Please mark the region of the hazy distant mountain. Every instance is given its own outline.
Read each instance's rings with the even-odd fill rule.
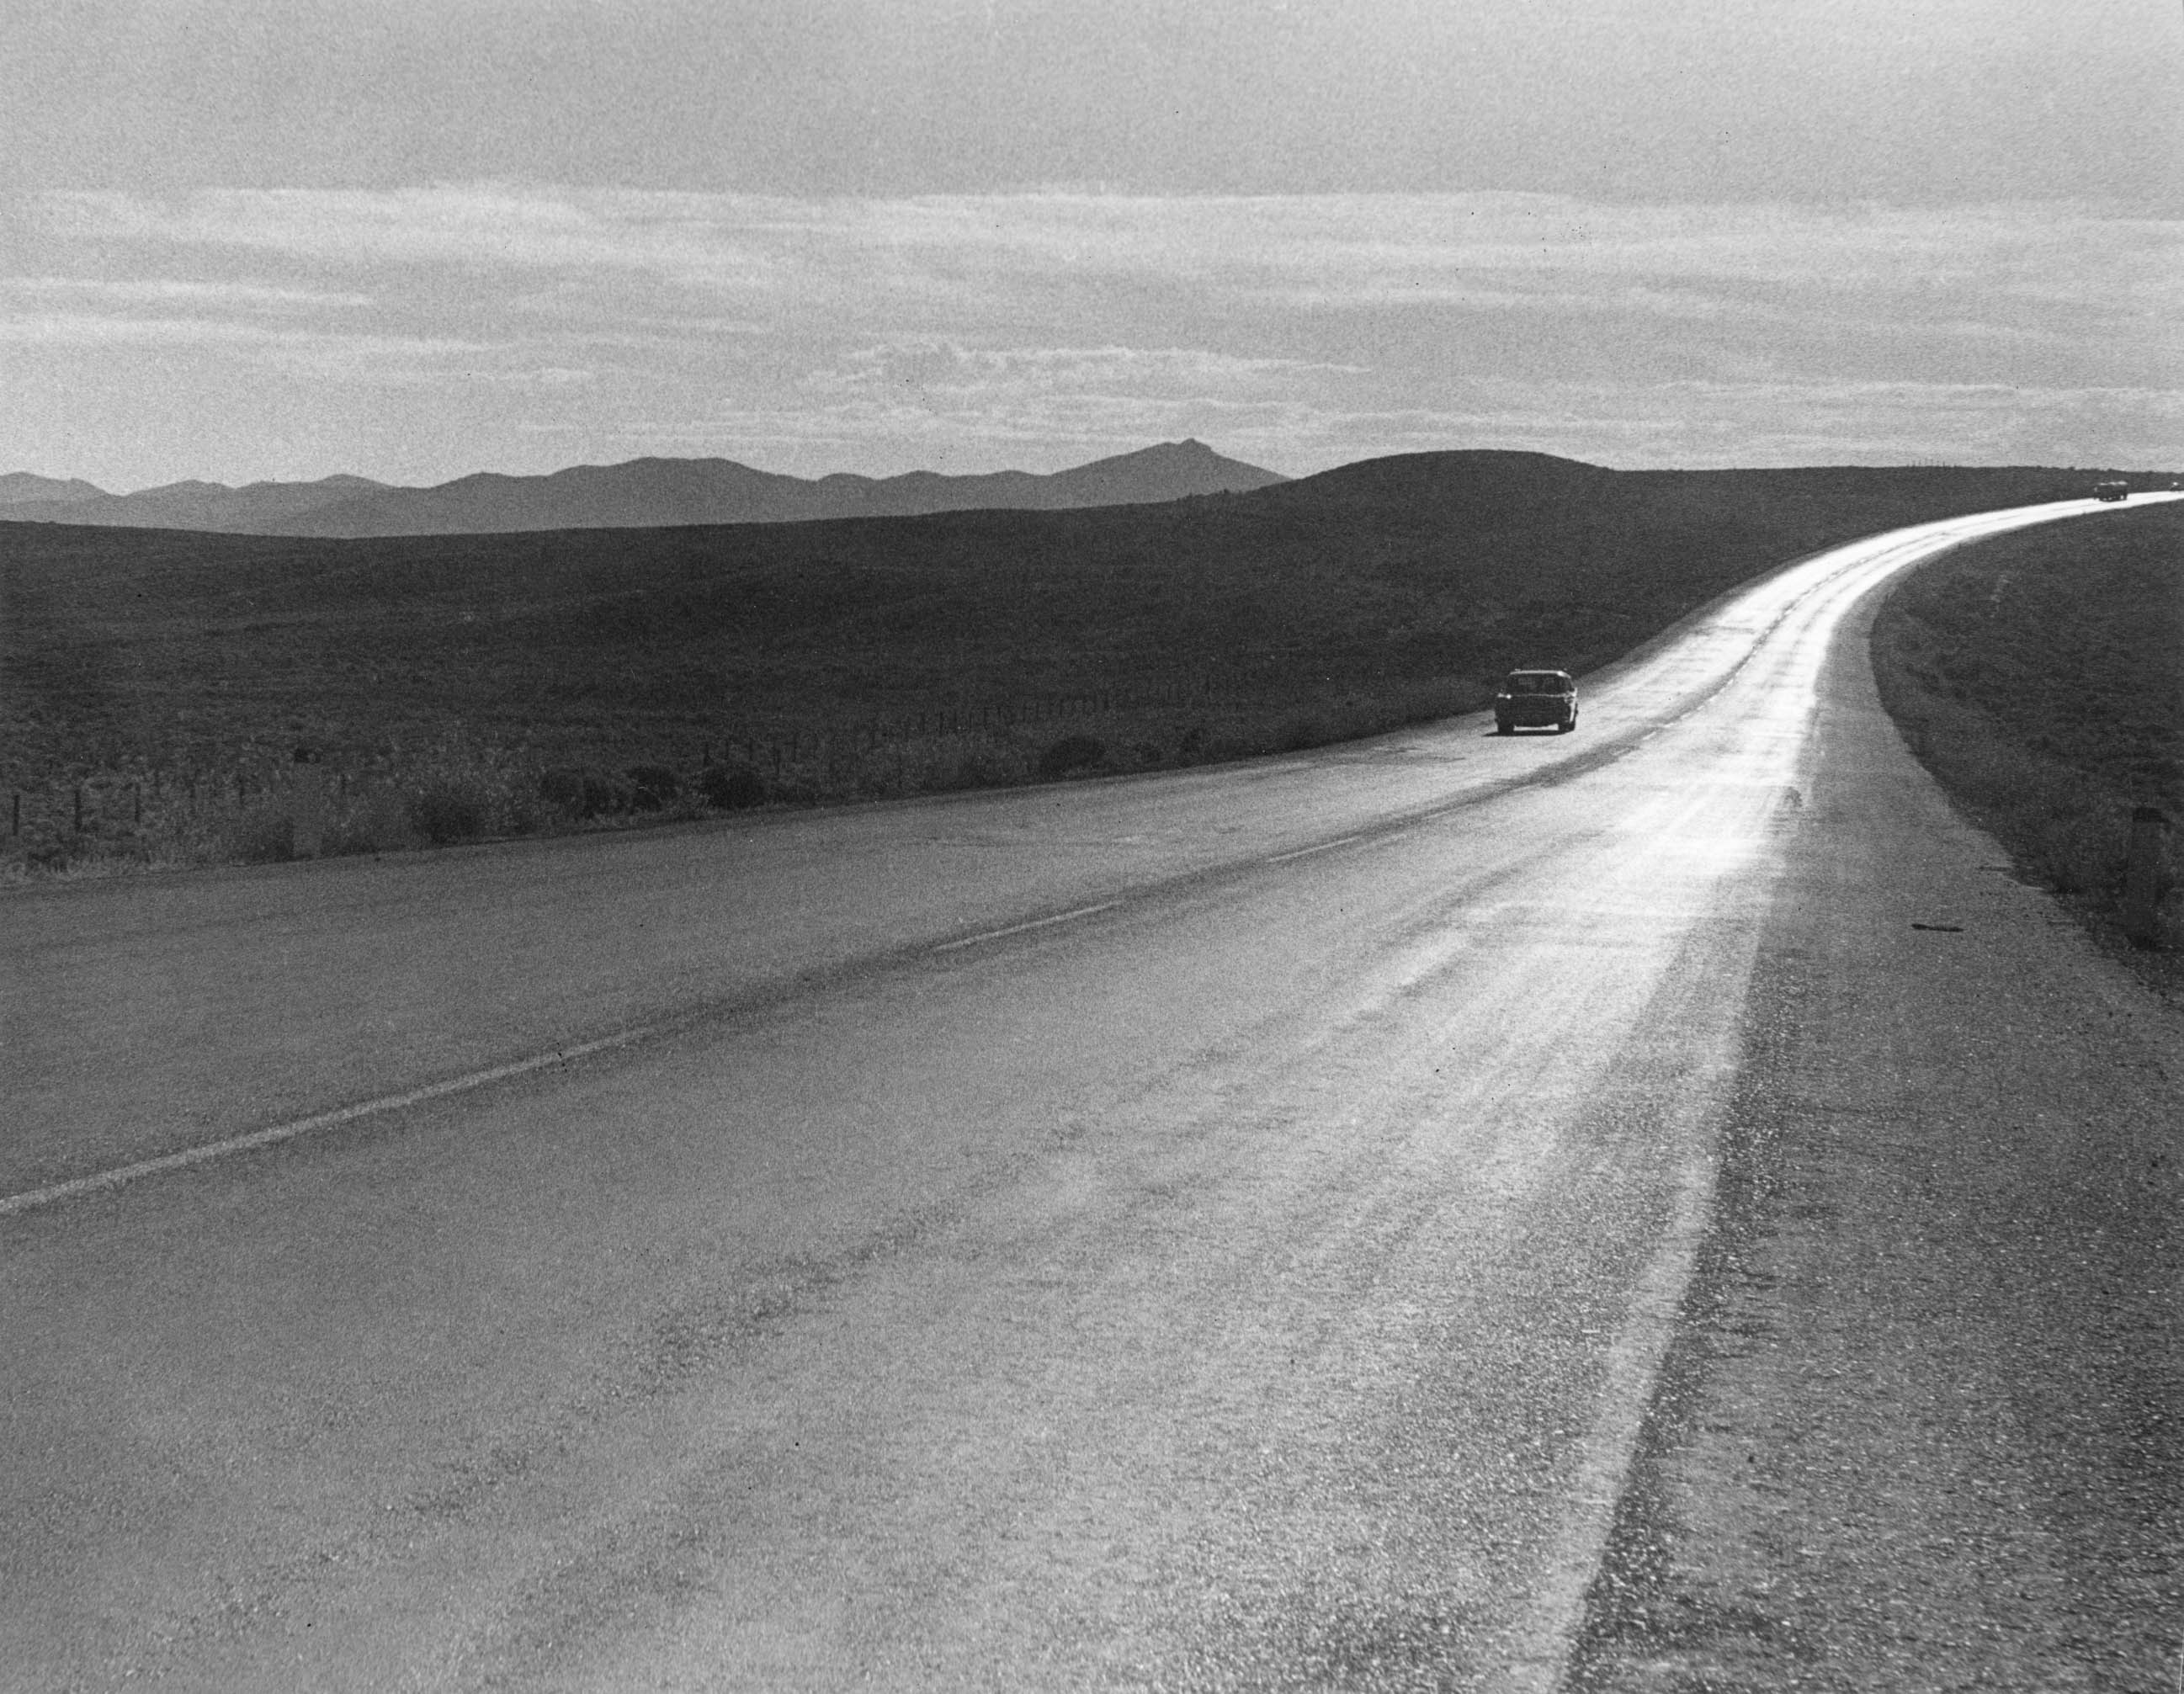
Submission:
[[[1014,471],[961,477],[918,471],[877,481],[849,476],[823,478],[821,486],[862,485],[864,503],[855,511],[838,515],[907,515],[939,511],[982,509],[1056,510],[1094,506],[1150,504],[1199,495],[1251,491],[1288,480],[1279,475],[1223,457],[1199,441],[1188,439],[1101,460],[1046,476]]]
[[[1052,509],[1155,503],[1195,495],[1248,491],[1285,480],[1277,474],[1223,458],[1200,442],[1189,441],[1158,446],[1049,475],[1011,471],[961,477],[921,471],[882,479],[839,473],[813,480],[765,472],[726,460],[642,459],[612,466],[580,466],[541,476],[473,476],[432,488],[374,493],[320,509],[282,527],[281,532],[326,536],[386,535],[785,521],[866,516],[895,516],[973,509]]]
[[[237,488],[202,481],[186,481],[124,495],[109,495],[86,482],[47,485],[90,490],[89,494],[22,499],[0,508],[10,521],[38,521],[107,526],[267,533],[295,532],[289,527],[304,513],[365,493],[406,492],[357,476],[336,476],[309,482],[261,482]]]
[[[53,504],[78,503],[85,500],[107,498],[103,490],[82,479],[54,479],[25,472],[0,474],[0,506],[12,507],[25,503],[33,502]]]
[[[579,466],[535,477],[481,472],[435,487],[363,495],[303,515],[281,532],[332,537],[494,532],[591,527],[644,527],[746,521],[775,521],[842,515],[822,509],[818,482],[764,472],[727,460],[642,459],[612,466]]]
[[[240,490],[201,482],[64,503],[47,498],[8,506],[8,518],[303,536],[353,537],[786,521],[1001,508],[1044,510],[1156,503],[1195,495],[1246,492],[1287,480],[1277,474],[1225,458],[1194,439],[1112,457],[1051,475],[1011,471],[958,477],[923,471],[878,479],[840,473],[814,480],[768,473],[725,460],[641,459],[611,466],[581,466],[535,477],[481,473],[427,488],[393,488],[351,476],[310,483],[258,483]]]

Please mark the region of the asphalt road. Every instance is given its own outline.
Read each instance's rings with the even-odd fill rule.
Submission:
[[[1231,770],[565,842],[53,889],[4,901],[8,1129],[0,1148],[0,1684],[15,1687],[394,1688],[1550,1687],[1563,1672],[1712,1205],[1724,1115],[1739,1084],[1755,959],[1804,822],[1845,616],[1891,570],[1970,534],[2094,509],[2082,502],[1908,531],[1792,567],[1587,683],[1578,733],[1496,738],[1480,718]],[[1847,923],[1886,883],[1841,889]]]
[[[1814,719],[1815,775],[1774,883],[1746,1000],[1744,1040],[1724,1120],[1713,1218],[1649,1415],[1569,1680],[1570,1694],[2091,1689],[2108,1694],[2176,1694],[2184,1667],[2184,1009],[2153,994],[1950,806],[1902,744],[1862,663],[1866,608],[1847,624]]]

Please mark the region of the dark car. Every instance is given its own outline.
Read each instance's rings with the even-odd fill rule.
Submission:
[[[2128,483],[2122,481],[2104,481],[2096,483],[2093,491],[2095,498],[2103,501],[2123,501],[2128,499],[2130,490]]]
[[[1496,694],[1494,706],[1496,732],[1511,735],[1518,727],[1553,727],[1560,733],[1574,729],[1578,716],[1577,692],[1574,680],[1565,671],[1519,670],[1510,673]]]

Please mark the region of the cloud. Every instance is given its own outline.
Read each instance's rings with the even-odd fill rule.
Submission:
[[[1628,206],[1520,193],[1155,198],[1054,193],[838,200],[484,185],[382,191],[206,191],[170,202],[107,192],[47,193],[36,203],[45,227],[65,246],[148,260],[162,276],[108,285],[272,306],[383,299],[387,310],[476,333],[465,314],[521,314],[541,331],[678,337],[767,335],[827,345],[822,359],[838,364],[844,338],[994,348],[1059,340],[1216,359],[1281,358],[1294,372],[1370,364],[1368,336],[1324,334],[1340,315],[1532,321],[1537,368],[1552,376],[1557,326],[1572,318],[1627,321],[1636,337],[1718,336],[1724,345],[1915,336],[1939,341],[2069,343],[2158,330],[2153,350],[2173,359],[2181,350],[2165,325],[2184,317],[2184,222],[2113,216],[2092,203],[2001,205],[1941,211],[1764,205]],[[310,281],[168,281],[176,270],[224,259],[308,269]],[[1138,376],[1164,354],[1140,351]]]
[[[476,185],[382,191],[203,191],[170,202],[111,192],[47,192],[35,202],[44,226],[62,239],[249,250],[345,266],[449,265],[482,270],[624,271],[705,289],[768,293],[852,267],[870,288],[922,287],[978,273],[1028,280],[1145,275],[1173,287],[1312,286],[1330,295],[1361,289],[1375,299],[1408,283],[1489,276],[1677,277],[1691,281],[1958,286],[2047,297],[2174,302],[2184,298],[2184,224],[2108,215],[2097,203],[2048,202],[1928,211],[1785,205],[1631,206],[1519,193],[1140,197],[1046,193],[856,200]]]
[[[385,191],[207,190],[171,203],[109,192],[51,192],[37,198],[47,227],[66,240],[251,250],[294,259],[352,267],[428,265],[499,270],[631,270],[714,289],[779,284],[769,247],[777,227],[756,202],[730,219],[712,198],[653,193],[536,191],[485,185]],[[756,239],[749,245],[737,238],[745,230]]]
[[[255,369],[376,386],[426,383],[499,359],[510,350],[504,345],[449,337],[376,333],[333,333],[212,318],[131,316],[110,314],[46,312],[0,315],[0,343],[67,354],[189,354],[226,359]]]
[[[475,455],[480,434],[701,449],[810,468],[905,469],[954,449],[1051,469],[1092,450],[1196,434],[1292,471],[1380,452],[1475,444],[1529,446],[1608,463],[1757,463],[1888,454],[2119,462],[2125,449],[2159,461],[2184,365],[2184,222],[2120,215],[2091,200],[1939,209],[1751,204],[1635,206],[1527,192],[1132,197],[1056,192],[856,199],[563,188],[502,182],[376,190],[215,190],[165,198],[99,192],[44,194],[18,220],[39,257],[0,286],[0,338],[103,360],[114,383],[181,384],[161,348],[248,371],[280,371],[405,398],[385,434],[424,433]]]
[[[894,391],[960,402],[1073,392],[1125,391],[1202,398],[1244,387],[1262,388],[1310,374],[1362,375],[1366,366],[1333,361],[1234,355],[1191,348],[977,346],[953,337],[923,336],[902,337],[851,350],[835,368],[813,372],[805,385],[817,393]]]
[[[58,296],[136,304],[147,303],[181,306],[202,305],[231,309],[283,311],[336,307],[369,308],[376,304],[373,295],[237,281],[188,280],[168,277],[120,278],[39,276],[36,277],[0,277],[0,296],[40,298]]]

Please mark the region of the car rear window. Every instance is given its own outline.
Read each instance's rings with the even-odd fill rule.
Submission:
[[[1558,673],[1538,672],[1529,673],[1519,672],[1510,675],[1506,686],[1512,694],[1548,694],[1565,692],[1570,686],[1568,678]]]

